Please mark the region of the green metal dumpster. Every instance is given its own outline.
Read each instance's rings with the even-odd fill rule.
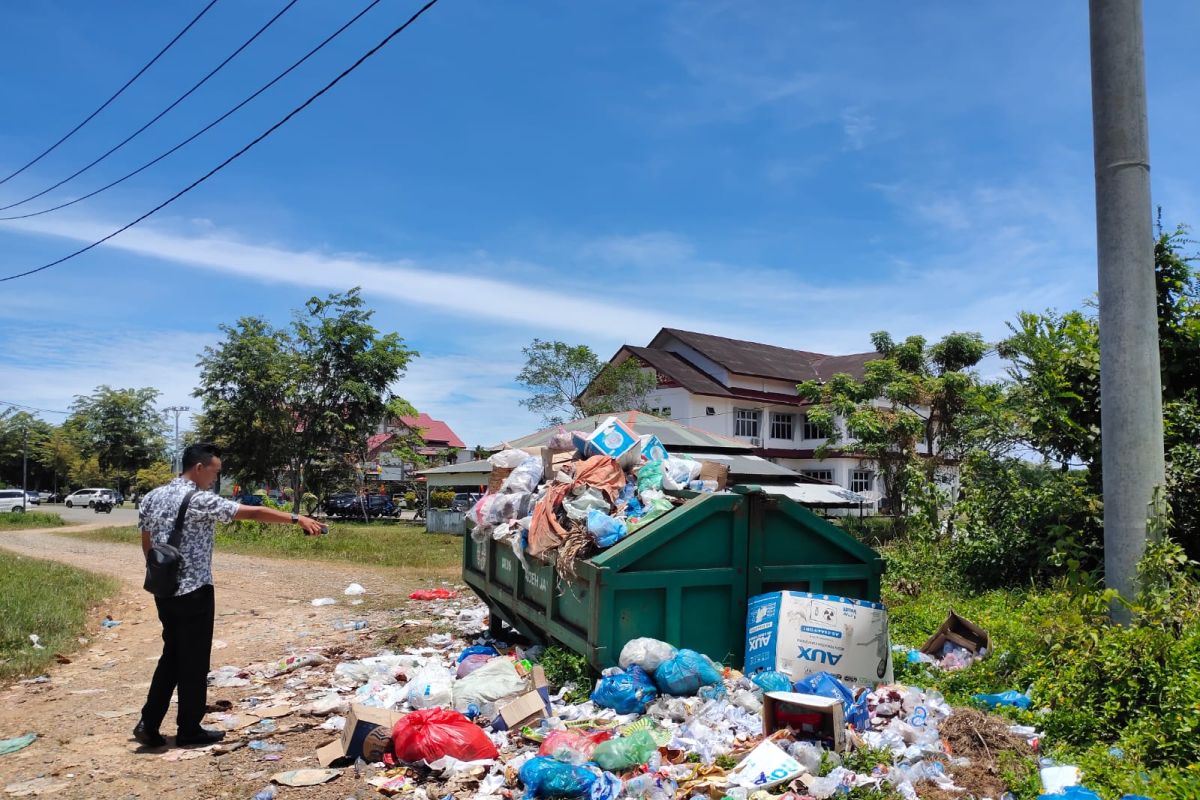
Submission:
[[[779,590],[807,591],[878,601],[883,559],[873,550],[791,500],[755,486],[737,486],[732,493],[694,495],[681,492],[688,502],[595,556],[577,561],[575,579],[560,578],[553,566],[527,556],[525,569],[508,543],[464,537],[463,580],[488,605],[495,634],[501,620],[536,641],[559,644],[584,655],[597,670],[616,665],[622,645],[635,637],[652,637],[702,652],[722,663],[739,667],[743,659],[747,598]]]

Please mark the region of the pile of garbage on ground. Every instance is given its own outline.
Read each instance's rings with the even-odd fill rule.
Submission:
[[[321,767],[283,770],[272,777],[274,784],[299,787],[348,778],[364,791],[423,800],[453,798],[586,798],[590,800],[701,798],[744,800],[838,798],[854,789],[891,791],[905,798],[1005,798],[996,759],[1002,752],[1036,753],[1039,733],[973,709],[952,709],[937,692],[902,685],[850,686],[826,671],[794,678],[772,669],[748,675],[716,663],[703,654],[644,637],[624,644],[618,666],[604,671],[592,687],[549,686],[540,663],[544,649],[488,639],[478,632],[486,626],[487,610],[446,591],[429,607],[453,633],[432,633],[412,647],[379,650],[368,656],[341,649],[295,653],[274,663],[216,669],[209,675],[212,687],[246,688],[250,694],[208,719],[238,736],[214,748],[216,754],[246,747],[256,761],[281,761],[288,714],[308,715],[329,739],[313,755]],[[1048,765],[1042,776],[1075,800],[1089,796],[1071,780],[1070,768]],[[376,637],[355,626],[348,635],[365,646]],[[276,797],[276,785],[268,785],[258,797]],[[874,753],[870,768],[855,753]]]
[[[561,430],[553,435],[545,448],[506,449],[491,456],[492,478],[488,491],[467,514],[478,542],[489,536],[510,546],[523,565],[527,555],[545,561],[555,561],[561,574],[571,574],[573,561],[614,545],[634,531],[668,513],[684,501],[665,492],[687,490],[709,493],[724,489],[728,467],[669,453],[655,435],[639,435],[621,420],[610,416],[590,434]]]

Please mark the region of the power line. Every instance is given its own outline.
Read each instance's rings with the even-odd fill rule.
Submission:
[[[218,0],[210,0],[206,6],[148,62],[141,69],[102,104],[60,139],[36,157],[12,173],[0,180],[0,186],[18,175],[53,151],[83,127],[127,89],[131,85],[181,38],[194,24],[200,20]]]
[[[49,208],[30,213],[0,217],[0,221],[20,220],[42,215],[65,208],[93,197],[133,177],[176,152],[208,131],[242,108],[307,61],[378,4],[382,0],[373,0],[367,6],[290,66],[232,108],[182,141],[136,169],[113,181],[91,192],[74,199]]]
[[[48,409],[38,408],[2,400],[0,400],[0,405],[4,405],[26,411],[57,414],[65,415],[69,415],[73,412]]]
[[[90,250],[111,239],[169,205],[202,183],[276,131],[375,54],[438,2],[438,0],[429,0],[417,12],[326,85],[253,140],[208,172],[154,208],[102,238],[59,259],[29,270],[0,278],[1,283],[34,274],[58,265]]]
[[[91,162],[65,178],[39,192],[16,202],[0,207],[0,212],[19,206],[44,195],[72,180],[101,162],[139,135],[176,107],[217,73],[269,28],[299,0],[290,0],[285,6],[220,63],[174,101],[138,129]]]

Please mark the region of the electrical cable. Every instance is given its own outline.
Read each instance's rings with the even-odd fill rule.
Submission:
[[[322,49],[383,0],[373,0],[367,6],[290,66],[226,112],[185,139],[156,157],[130,172],[91,192],[69,201],[39,211],[9,216],[0,216],[0,221],[20,220],[42,215],[68,207],[93,197],[137,175],[166,158],[196,139],[223,121],[249,103],[300,66]]]
[[[0,404],[27,411],[67,415],[69,415],[73,412],[48,409],[38,408],[2,400],[0,400]]]
[[[428,0],[416,13],[318,91],[257,137],[205,174],[144,214],[100,239],[56,260],[32,269],[0,278],[0,283],[31,275],[53,267],[84,253],[113,238],[156,213],[204,182],[269,136],[314,102],[395,38],[438,2],[438,0]]]
[[[103,161],[150,127],[202,86],[252,43],[290,9],[295,5],[298,0],[290,0],[287,4],[227,57],[190,88],[142,126],[92,161],[65,178],[35,194],[16,202],[0,206],[0,212],[19,206],[44,195],[67,183]]]
[[[71,130],[56,142],[36,157],[12,173],[0,180],[0,185],[5,183],[39,161],[58,147],[82,128],[126,90],[131,85],[181,38],[194,24],[200,20],[218,0],[210,0],[206,6],[148,62],[141,69],[102,104]]]

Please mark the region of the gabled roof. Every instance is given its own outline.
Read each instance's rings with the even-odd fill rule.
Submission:
[[[711,452],[732,452],[751,453],[753,448],[746,442],[707,432],[649,414],[636,411],[626,411],[617,413],[596,415],[564,423],[561,427],[568,431],[592,433],[607,417],[614,416],[627,424],[639,435],[650,434],[656,436],[669,451],[676,450],[682,453],[698,451]],[[545,446],[560,426],[553,426],[506,443],[509,447],[520,448]]]
[[[675,353],[644,347],[625,345],[622,350],[627,351],[657,371],[677,382],[692,393],[716,396],[726,396],[730,394],[729,389],[701,370]]]
[[[880,354],[873,352],[836,356],[723,337],[671,328],[663,328],[645,350],[660,350],[665,336],[674,337],[730,371],[737,374],[794,382],[812,380],[827,381],[835,374],[845,372],[857,378],[862,378],[864,365],[869,361],[881,358]]]
[[[367,452],[368,456],[375,453],[381,447],[393,438],[394,434],[390,433],[380,433],[369,436],[367,442]]]
[[[399,421],[411,429],[420,429],[423,440],[430,445],[438,445],[457,448],[465,448],[465,444],[450,428],[445,422],[431,418],[427,413],[421,412],[418,417],[400,417]]]

